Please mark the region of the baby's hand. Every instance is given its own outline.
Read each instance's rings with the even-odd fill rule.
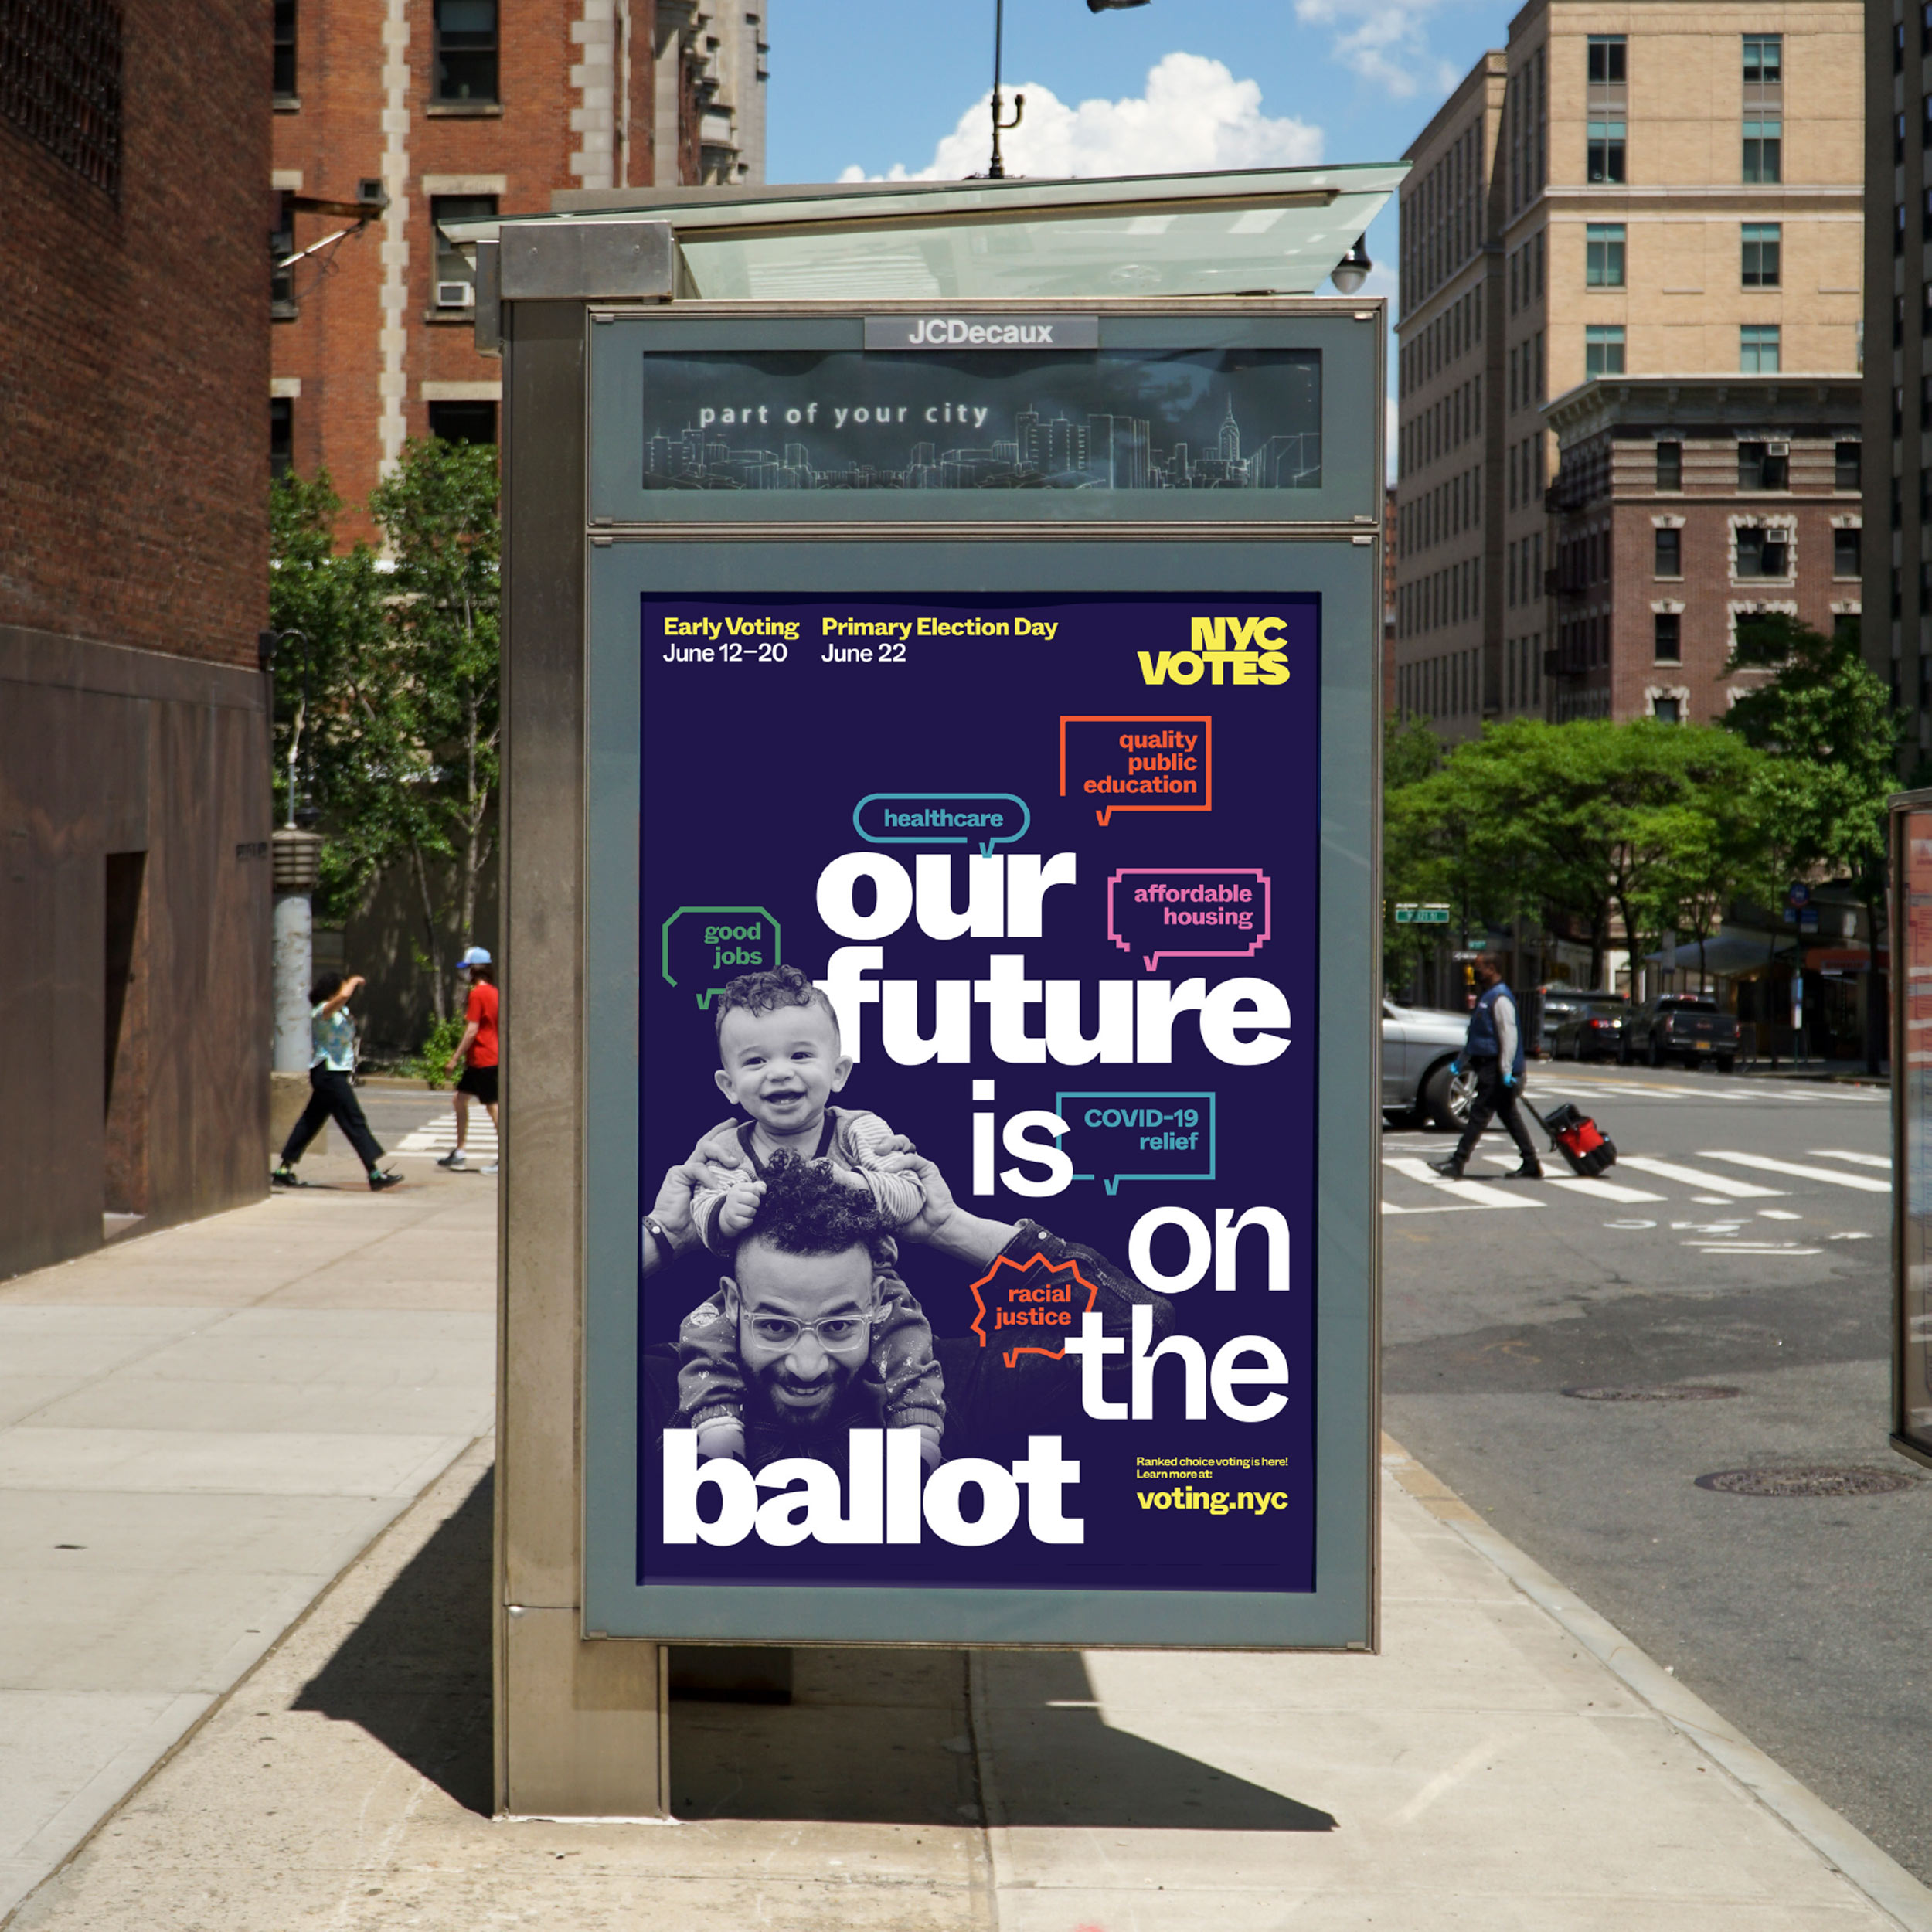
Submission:
[[[766,1190],[766,1182],[747,1175],[734,1180],[719,1210],[719,1228],[724,1235],[734,1236],[748,1231],[755,1219],[758,1206]]]

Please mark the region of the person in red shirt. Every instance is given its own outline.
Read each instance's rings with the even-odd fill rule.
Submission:
[[[461,1062],[464,1068],[454,1093],[457,1144],[452,1152],[437,1162],[440,1167],[454,1170],[464,1168],[469,1104],[473,1097],[485,1108],[494,1128],[498,1121],[499,999],[493,962],[487,950],[473,945],[463,954],[457,968],[470,981],[465,1008],[465,1030],[457,1049],[445,1063],[445,1071],[454,1071]],[[485,1163],[478,1171],[487,1173],[498,1171],[495,1161]]]

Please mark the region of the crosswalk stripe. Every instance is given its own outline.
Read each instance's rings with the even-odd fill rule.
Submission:
[[[1410,1179],[1471,1203],[1492,1208],[1534,1208],[1543,1204],[1526,1196],[1466,1180],[1458,1182],[1434,1172],[1424,1161],[1416,1158],[1384,1156],[1383,1165]]]
[[[1812,1149],[1807,1151],[1814,1158],[1837,1160],[1883,1170],[1889,1173],[1893,1165],[1891,1157],[1838,1149]]]
[[[1548,1175],[1548,1185],[1614,1202],[1629,1203],[1655,1202],[1667,1199],[1666,1196],[1593,1178]]]
[[[1782,1161],[1767,1156],[1716,1150],[1705,1150],[1699,1158],[1725,1162],[1742,1167],[1823,1182],[1866,1192],[1890,1193],[1891,1182],[1857,1174]]]
[[[1781,1197],[1787,1192],[1708,1172],[1655,1158],[1620,1154],[1617,1165],[1633,1168],[1667,1179],[1738,1199]]]

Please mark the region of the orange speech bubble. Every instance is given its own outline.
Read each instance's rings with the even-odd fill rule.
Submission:
[[[1205,812],[1212,809],[1212,719],[1207,716],[1063,716],[1060,719],[1060,796],[1087,799],[1095,806],[1098,824],[1105,827],[1116,811]]]

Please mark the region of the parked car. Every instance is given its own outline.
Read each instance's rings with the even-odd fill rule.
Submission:
[[[1577,1060],[1620,1057],[1628,1003],[1626,995],[1607,992],[1592,992],[1576,996],[1572,1010],[1559,1026],[1553,1046],[1553,1058]]]
[[[1449,1069],[1467,1037],[1468,1015],[1400,1006],[1385,999],[1383,1011],[1382,1106],[1385,1111],[1417,1113],[1440,1129],[1458,1131],[1466,1124],[1476,1085],[1472,1073],[1452,1076]]]
[[[1687,1066],[1712,1063],[1722,1074],[1732,1071],[1738,1049],[1739,1024],[1734,1016],[1719,1012],[1715,999],[1709,995],[1667,993],[1631,1009],[1625,1021],[1620,1059],[1624,1064],[1642,1062],[1660,1067],[1672,1059],[1681,1059]]]
[[[1564,1021],[1580,1009],[1583,995],[1566,987],[1550,987],[1540,989],[1539,1016],[1536,1039],[1526,1043],[1529,1049],[1553,1058],[1555,1055],[1557,1032]]]

